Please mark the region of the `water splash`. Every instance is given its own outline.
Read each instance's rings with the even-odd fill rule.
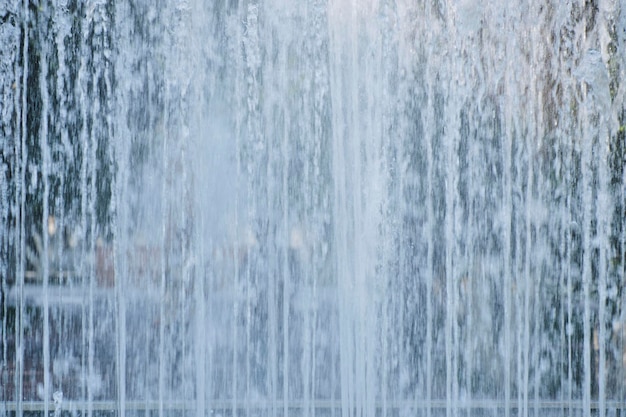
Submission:
[[[328,1],[128,2],[58,0],[37,6],[15,1],[0,7],[0,74],[1,110],[0,211],[4,227],[0,229],[2,414],[22,416],[28,407],[46,413],[125,414],[270,415],[493,415],[610,414],[623,407],[625,368],[622,299],[625,231],[624,116],[624,9],[618,2],[529,2],[504,6],[498,1]]]

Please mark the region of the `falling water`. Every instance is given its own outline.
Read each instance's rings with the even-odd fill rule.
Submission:
[[[0,415],[143,416],[523,416],[618,415],[626,406],[626,282],[626,7],[618,1],[332,0],[115,1],[103,0],[55,0],[46,2],[9,0],[0,5],[0,279]]]

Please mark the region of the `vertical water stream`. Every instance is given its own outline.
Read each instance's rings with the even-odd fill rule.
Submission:
[[[619,1],[502,1],[306,0],[141,1],[59,0],[44,2],[9,0],[0,5],[0,415],[21,417],[29,413],[85,415],[322,416],[616,415],[626,404],[626,320],[623,289],[626,270],[626,9]]]

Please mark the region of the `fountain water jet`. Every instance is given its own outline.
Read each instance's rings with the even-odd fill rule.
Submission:
[[[373,0],[369,1],[313,0],[294,3],[278,0],[126,2],[59,0],[37,6],[15,0],[0,8],[0,69],[1,109],[0,256],[1,295],[0,414],[175,415],[565,415],[617,415],[625,394],[623,287],[626,207],[624,76],[626,11],[618,2],[529,2],[503,6],[501,2]]]

